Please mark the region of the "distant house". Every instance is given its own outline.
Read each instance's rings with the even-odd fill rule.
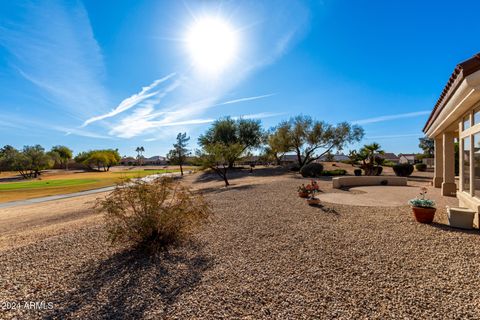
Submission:
[[[321,162],[329,160],[329,156],[334,162],[337,162],[345,161],[349,160],[349,158],[348,156],[342,153],[336,153],[338,154],[328,155],[324,155],[317,160],[317,162]]]
[[[143,164],[146,165],[165,165],[167,164],[167,160],[166,157],[160,156],[151,156],[153,157],[143,159]]]
[[[408,163],[410,164],[414,164],[416,159],[416,154],[399,154],[399,163],[404,164]]]
[[[393,153],[385,153],[377,156],[384,159],[386,161],[392,162],[394,163],[398,163],[400,162],[400,158],[396,155]]]
[[[281,159],[281,165],[288,165],[296,163],[298,163],[298,159],[297,155],[293,154],[285,154]]]
[[[124,157],[120,160],[120,164],[125,166],[127,165],[132,166],[130,165],[135,165],[137,163],[137,159],[136,159],[132,157]]]

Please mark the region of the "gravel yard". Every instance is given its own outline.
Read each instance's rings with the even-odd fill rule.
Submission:
[[[162,318],[198,319],[219,318],[276,318],[280,319],[307,318],[423,318],[477,318],[480,313],[480,240],[478,231],[461,231],[444,227],[445,215],[440,210],[433,225],[424,225],[414,222],[409,207],[359,207],[325,203],[319,207],[310,207],[296,195],[296,187],[303,181],[289,174],[258,178],[261,183],[248,183],[253,177],[233,180],[230,189],[209,188],[205,195],[215,210],[213,221],[202,229],[193,241],[154,258],[145,258],[137,253],[108,245],[100,222],[73,225],[71,230],[24,245],[0,250],[0,303],[19,302],[22,310],[0,310],[0,318],[77,318],[82,319],[115,318],[155,319]],[[51,309],[35,310],[23,308],[26,301],[53,303]],[[331,182],[320,182],[322,190],[330,189]]]

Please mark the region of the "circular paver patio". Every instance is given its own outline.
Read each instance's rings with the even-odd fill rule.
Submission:
[[[408,205],[408,200],[414,198],[418,195],[420,190],[419,187],[409,186],[363,186],[351,188],[347,192],[325,193],[318,195],[321,201],[346,205],[363,206],[401,206]]]

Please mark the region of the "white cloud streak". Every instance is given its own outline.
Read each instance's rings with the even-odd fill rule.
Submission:
[[[217,104],[217,106],[224,105],[233,104],[243,102],[256,100],[265,98],[270,97],[276,95],[276,93],[270,93],[272,94],[268,94],[255,96],[240,98],[227,101]]]
[[[360,120],[352,121],[353,124],[366,124],[382,122],[388,121],[405,118],[409,118],[427,115],[432,111],[428,111],[426,110],[424,111],[413,112],[407,113],[397,114],[393,115],[389,115],[371,118],[364,119]]]
[[[115,116],[123,112],[128,110],[143,101],[151,97],[158,95],[161,91],[149,92],[153,89],[157,87],[157,86],[175,76],[175,73],[172,73],[162,78],[157,80],[148,86],[142,88],[140,92],[129,97],[123,100],[116,108],[109,112],[105,114],[88,119],[83,123],[82,128],[92,123]],[[178,86],[178,82],[173,82],[175,83],[168,87],[162,92],[162,97],[172,91]]]
[[[5,19],[0,24],[0,43],[10,54],[8,58],[13,70],[17,70],[19,75],[35,86],[30,89],[36,90],[35,95],[39,96],[48,102],[45,106],[47,112],[50,108],[77,119],[94,114],[108,105],[108,94],[102,83],[105,72],[101,51],[92,30],[87,12],[81,2],[77,2],[66,5],[59,2],[38,3],[30,2],[18,7],[19,14],[23,19],[16,21]]]

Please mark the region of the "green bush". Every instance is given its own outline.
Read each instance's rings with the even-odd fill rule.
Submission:
[[[321,176],[323,171],[323,165],[319,163],[309,163],[301,168],[300,171],[302,177],[308,177],[312,178]]]
[[[334,176],[345,175],[347,173],[346,170],[342,169],[337,169],[333,170],[326,170],[322,172],[322,175],[325,176]]]
[[[404,177],[409,176],[413,173],[414,169],[414,166],[411,164],[406,163],[404,164],[398,164],[392,167],[396,175],[398,176],[402,176]]]
[[[343,176],[347,174],[347,171],[342,169],[337,169],[333,170],[325,170],[322,172],[322,176]]]
[[[198,225],[205,221],[212,214],[209,206],[201,196],[193,194],[189,189],[170,179],[158,179],[149,183],[137,180],[119,186],[103,200],[99,200],[96,205],[97,210],[104,213],[107,231],[110,241],[129,244],[152,253],[163,249],[188,237]]]
[[[423,172],[427,170],[427,165],[423,163],[417,163],[415,166],[416,170],[419,171]]]
[[[396,163],[392,161],[386,160],[385,160],[382,165],[382,166],[393,167],[395,164],[396,166]]]
[[[364,170],[364,174],[367,176],[380,176],[383,171],[383,167],[381,166],[373,166],[369,164],[365,164],[367,165],[363,165],[360,167]]]

